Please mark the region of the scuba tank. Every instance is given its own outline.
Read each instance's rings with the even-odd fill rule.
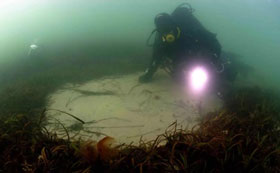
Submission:
[[[193,14],[195,10],[191,7],[191,5],[187,3],[183,3],[176,8],[171,15],[173,19],[174,22],[180,27],[182,31],[187,31],[192,33],[196,33],[196,31],[201,30],[199,31],[204,31],[208,32],[207,30],[199,21]]]

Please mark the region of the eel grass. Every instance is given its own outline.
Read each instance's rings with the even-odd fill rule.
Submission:
[[[139,145],[126,145],[118,146],[114,155],[110,155],[105,159],[99,156],[93,148],[92,142],[77,140],[67,140],[59,138],[55,133],[48,132],[44,127],[45,117],[45,109],[40,113],[39,118],[31,118],[26,114],[18,114],[5,119],[0,119],[0,172],[79,172],[83,173],[90,172],[280,172],[280,155],[279,100],[274,93],[265,91],[257,87],[239,88],[235,89],[225,97],[225,104],[220,110],[207,114],[198,125],[191,130],[178,129],[175,122],[164,133],[152,141],[140,141]]]
[[[196,127],[191,130],[178,129],[175,122],[161,135],[152,141],[140,141],[139,145],[122,145],[114,149],[113,155],[97,154],[94,141],[73,140],[69,136],[65,139],[59,138],[57,134],[49,131],[45,128],[46,122],[46,112],[44,108],[47,96],[63,86],[67,83],[81,83],[108,75],[117,74],[125,74],[141,70],[146,66],[140,60],[147,56],[144,50],[138,50],[138,46],[132,43],[126,58],[121,58],[124,48],[130,45],[121,45],[114,50],[108,50],[107,43],[93,50],[92,57],[113,57],[107,60],[95,59],[86,56],[88,52],[83,50],[85,58],[70,55],[58,55],[51,58],[36,60],[25,60],[16,66],[1,67],[0,106],[0,172],[74,172],[78,173],[97,172],[280,172],[280,156],[279,99],[275,93],[255,87],[236,88],[224,98],[224,105],[220,110],[207,114]],[[88,95],[97,93],[81,93]],[[104,67],[111,70],[104,71]],[[67,127],[64,131],[67,135]],[[137,57],[135,60],[130,57]]]

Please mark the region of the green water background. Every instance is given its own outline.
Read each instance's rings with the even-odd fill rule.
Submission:
[[[18,71],[11,64],[26,62],[32,63],[27,55],[31,44],[36,43],[40,49],[40,58],[64,58],[66,62],[68,57],[80,59],[83,57],[88,57],[94,60],[100,58],[105,59],[109,57],[117,61],[123,57],[145,58],[149,59],[150,49],[145,47],[145,42],[151,31],[154,27],[153,22],[155,16],[161,12],[166,12],[170,13],[174,10],[176,6],[183,2],[189,2],[195,10],[195,15],[203,24],[207,28],[216,34],[223,47],[223,50],[233,52],[242,56],[242,61],[256,68],[260,73],[264,75],[269,84],[277,88],[280,83],[279,71],[280,59],[280,2],[276,0],[235,0],[231,1],[217,0],[192,0],[188,1],[170,0],[120,0],[116,1],[112,0],[27,0],[22,1],[18,0],[4,0],[0,2],[0,66],[2,69],[2,76],[5,76],[5,68],[11,71]],[[48,66],[46,70],[52,70]],[[17,76],[10,76],[11,79]],[[120,44],[125,46],[120,48]]]

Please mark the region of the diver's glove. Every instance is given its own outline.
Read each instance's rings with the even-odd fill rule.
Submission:
[[[138,80],[140,83],[147,83],[151,81],[152,80],[152,76],[147,73],[146,73],[142,75],[141,75]]]

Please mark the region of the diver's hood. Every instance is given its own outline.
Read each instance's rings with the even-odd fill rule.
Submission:
[[[159,14],[155,17],[155,21],[154,22],[156,26],[156,29],[161,33],[167,33],[175,29],[176,28],[176,24],[174,22],[172,18],[169,14],[165,13],[161,13]]]

